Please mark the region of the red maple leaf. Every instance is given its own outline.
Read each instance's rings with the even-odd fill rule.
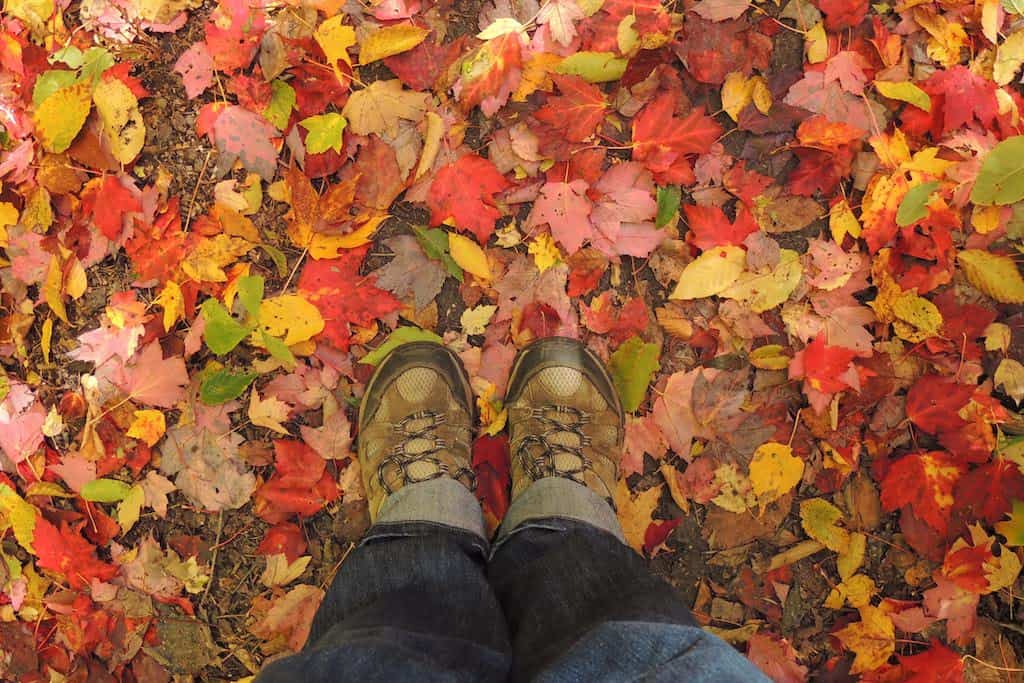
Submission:
[[[947,554],[941,570],[943,576],[964,590],[976,593],[983,593],[988,589],[989,583],[985,565],[994,560],[994,556],[991,550],[991,543],[976,545],[968,545],[952,551]]]
[[[384,59],[385,65],[406,85],[415,90],[426,90],[432,87],[439,77],[447,68],[466,48],[467,36],[461,36],[454,41],[443,45],[437,44],[431,40],[426,40],[410,50]]]
[[[741,161],[726,172],[723,177],[723,182],[725,189],[734,195],[742,202],[749,207],[753,206],[755,198],[761,194],[768,187],[772,184],[773,178],[746,168],[746,161]]]
[[[941,534],[945,533],[949,523],[953,501],[953,489],[966,467],[944,451],[933,451],[907,455],[892,464],[881,483],[881,503],[888,512],[908,505],[917,517]]]
[[[152,225],[136,225],[133,237],[126,242],[125,249],[140,280],[162,282],[170,278],[177,270],[184,255],[185,236],[182,231],[178,205],[180,199],[176,196],[171,199],[163,213],[158,216]]]
[[[955,488],[955,500],[954,511],[966,521],[983,520],[990,524],[1000,521],[1012,508],[1013,500],[1024,500],[1024,476],[1016,464],[1004,459],[1000,458],[976,468],[961,477]]]
[[[936,141],[949,132],[977,122],[979,130],[987,130],[995,126],[999,110],[996,94],[997,87],[994,82],[974,73],[964,66],[957,65],[951,68],[937,70],[928,79],[919,85],[931,98],[932,105],[930,111],[926,112],[912,105],[906,107],[901,116],[903,130],[909,135],[920,136],[929,132]]]
[[[284,554],[289,563],[293,562],[307,550],[307,544],[303,531],[299,526],[291,522],[281,522],[269,528],[257,548],[256,553],[262,555]]]
[[[628,299],[625,304],[618,306],[611,302],[611,291],[606,291],[593,299],[589,305],[581,305],[580,309],[585,325],[594,333],[606,335],[616,344],[620,343],[631,336],[639,334],[645,330],[649,321],[648,309],[642,297]]]
[[[376,279],[374,275],[359,276],[358,270],[370,245],[346,251],[338,258],[307,261],[298,282],[298,288],[306,299],[315,305],[320,311],[325,323],[324,330],[318,335],[342,351],[348,351],[351,335],[351,325],[366,327],[381,317],[401,308],[401,303],[390,293],[375,286]]]
[[[603,91],[595,85],[588,83],[578,76],[562,76],[553,73],[551,77],[562,95],[549,98],[546,104],[534,114],[537,119],[551,126],[562,134],[568,141],[581,142],[591,137],[603,121],[608,104]]]
[[[518,31],[512,31],[498,36],[485,42],[463,61],[462,76],[454,89],[458,101],[463,111],[467,113],[475,106],[480,105],[483,112],[489,116],[494,114],[506,101],[521,79],[522,45]]]
[[[932,639],[930,649],[913,656],[898,656],[903,672],[902,683],[963,683],[964,663],[960,656],[937,640]]]
[[[509,507],[510,461],[508,439],[507,435],[490,436],[484,435],[475,440],[472,449],[472,466],[477,478],[476,496],[480,502],[489,528],[497,528]]]
[[[471,154],[462,157],[455,162],[440,169],[430,187],[427,199],[427,205],[431,212],[431,225],[436,226],[451,218],[459,230],[473,233],[481,245],[486,244],[494,229],[495,222],[501,215],[501,211],[496,207],[493,195],[510,187],[510,183],[497,169],[492,162],[477,155]]]
[[[66,523],[62,523],[60,530],[44,518],[37,517],[35,527],[33,544],[38,560],[38,567],[56,572],[66,579],[71,588],[80,590],[90,585],[93,579],[106,582],[118,573],[118,567],[100,561],[96,556],[96,549]]]
[[[680,38],[673,46],[677,54],[686,66],[689,74],[699,82],[715,85],[721,85],[729,73],[736,71],[749,76],[754,69],[767,70],[773,45],[771,38],[758,31],[752,30],[745,18],[716,22],[708,21],[691,14],[687,16]]]
[[[831,31],[837,31],[858,26],[866,15],[869,7],[868,0],[818,0],[817,4],[819,9],[825,14],[825,27]]]
[[[950,378],[934,375],[925,375],[918,379],[907,394],[906,408],[907,416],[917,427],[932,434],[959,429],[965,424],[965,420],[958,415],[959,411],[967,404],[975,390],[974,386],[957,383]]]
[[[340,491],[334,478],[326,467],[326,461],[314,450],[302,441],[287,439],[274,440],[275,460],[275,471],[272,477],[254,493],[254,513],[271,524],[282,522],[293,514],[303,517],[311,516],[321,510],[325,504],[338,499]]]
[[[856,355],[855,351],[839,346],[831,346],[826,343],[824,332],[820,334],[800,352],[802,360],[803,370],[802,376],[815,390],[825,393],[834,393],[850,387],[849,381],[840,377],[849,370],[851,362]]]
[[[632,125],[633,159],[642,162],[652,172],[659,183],[691,185],[696,181],[687,155],[708,153],[712,145],[722,133],[722,128],[715,120],[705,115],[702,109],[694,109],[684,118],[674,117],[675,101],[669,93],[663,93],[650,102],[634,119]]]
[[[750,234],[759,230],[759,226],[749,211],[741,206],[737,211],[735,221],[730,222],[720,207],[714,206],[703,206],[687,204],[684,209],[689,229],[686,237],[687,241],[703,251],[719,246],[731,245],[740,246]]]
[[[127,187],[115,175],[105,175],[102,184],[93,191],[83,195],[83,211],[87,213],[91,210],[94,224],[99,228],[101,233],[110,240],[117,240],[121,235],[124,225],[124,215],[141,211],[141,203],[132,191]]]

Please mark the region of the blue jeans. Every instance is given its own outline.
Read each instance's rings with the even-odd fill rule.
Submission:
[[[641,558],[623,543],[615,517],[600,512],[589,522],[579,518],[609,506],[586,488],[563,479],[538,481],[527,493],[545,481],[547,506],[524,494],[514,502],[492,549],[477,522],[459,484],[446,479],[409,486],[414,492],[386,504],[377,523],[341,568],[316,615],[304,651],[267,665],[256,679],[259,683],[342,681],[620,681],[624,680],[745,682],[769,680],[730,646],[697,626],[688,609],[668,584],[649,573]]]

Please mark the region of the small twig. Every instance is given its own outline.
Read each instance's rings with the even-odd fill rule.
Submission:
[[[219,549],[220,540],[223,528],[223,510],[218,515],[218,524],[215,542],[213,546],[213,554],[211,560],[211,566],[209,578],[207,582],[202,596],[197,607],[202,607],[208,594],[214,578]]]
[[[198,194],[199,188],[204,176],[209,163],[210,158],[212,154],[212,149],[207,151],[206,156],[191,197],[184,227],[184,232],[188,232],[193,213],[195,202]]]

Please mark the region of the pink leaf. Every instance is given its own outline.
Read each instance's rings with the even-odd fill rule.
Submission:
[[[214,81],[214,66],[213,59],[204,42],[197,42],[182,54],[175,64],[174,70],[181,74],[187,97],[192,99],[199,95],[212,85]]]
[[[185,397],[185,389],[189,381],[188,375],[183,358],[175,356],[164,360],[160,344],[155,342],[145,347],[139,354],[135,362],[126,369],[116,381],[117,386],[135,401],[161,407],[169,408]]]

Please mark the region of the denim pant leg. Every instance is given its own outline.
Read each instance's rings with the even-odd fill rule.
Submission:
[[[531,488],[544,484],[533,498],[530,488],[510,509],[505,521],[514,524],[500,533],[487,574],[504,609],[513,640],[513,680],[562,681],[683,680],[690,682],[767,682],[767,678],[728,644],[698,627],[686,606],[669,584],[651,574],[642,559],[621,541],[621,530],[613,516],[601,511],[601,505],[610,510],[604,500],[578,484],[560,478],[536,482]],[[595,524],[583,520],[596,510]]]
[[[412,496],[393,496],[399,504],[388,506],[359,547],[345,560],[316,615],[304,651],[266,666],[257,678],[258,682],[318,683],[322,681],[505,681],[510,666],[508,634],[502,610],[484,574],[488,546],[472,523],[468,530],[459,517],[466,510],[479,515],[479,506],[465,488],[452,481],[409,486]],[[438,506],[438,500],[457,503],[453,516],[431,514],[435,521],[418,521],[421,510]],[[469,497],[465,502],[459,489]]]

